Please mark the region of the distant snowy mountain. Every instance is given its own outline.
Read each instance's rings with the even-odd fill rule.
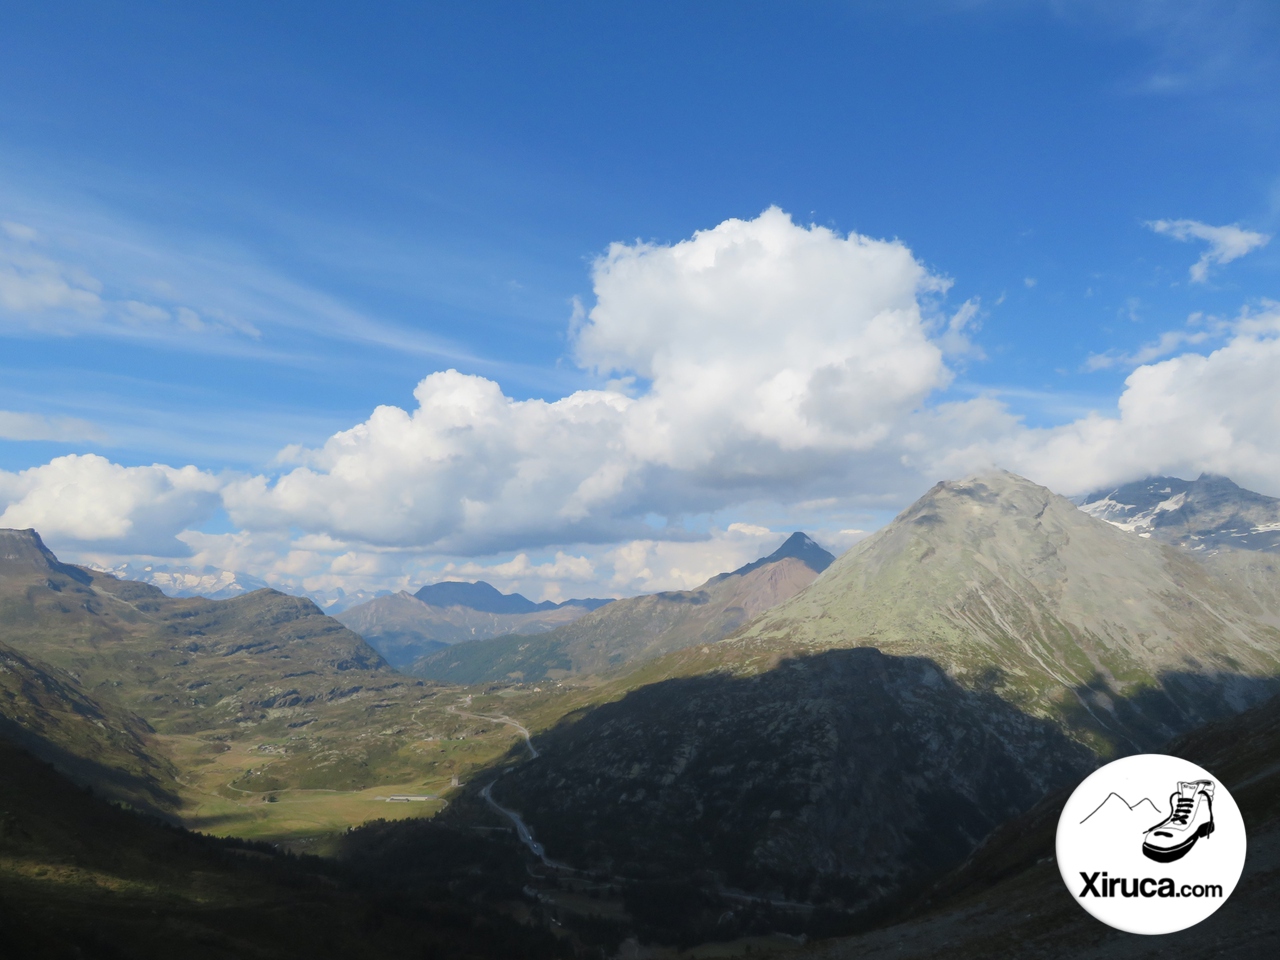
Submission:
[[[268,587],[265,581],[249,575],[208,566],[199,569],[183,566],[135,562],[129,562],[110,567],[91,565],[91,569],[110,574],[120,579],[144,582],[157,587],[170,597],[203,597],[211,599],[225,599]]]
[[[306,591],[306,595],[311,599],[328,615],[334,616],[358,605],[363,604],[375,599],[392,595],[393,591],[385,589],[375,591],[361,590],[355,590],[349,593],[340,587],[331,589]]]
[[[1280,500],[1241,488],[1227,477],[1204,474],[1191,481],[1173,477],[1151,477],[1108,490],[1095,491],[1076,502],[1082,511],[1145,538],[1156,538],[1200,552],[1225,547],[1246,550],[1280,552]]]

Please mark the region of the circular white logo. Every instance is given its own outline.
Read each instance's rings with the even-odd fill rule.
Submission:
[[[1086,911],[1110,926],[1135,934],[1165,934],[1188,928],[1214,913],[1234,890],[1243,869],[1247,837],[1238,807],[1224,786],[1198,765],[1168,755],[1146,754],[1122,758],[1095,771],[1076,788],[1061,814],[1056,835],[1057,864],[1069,892]]]

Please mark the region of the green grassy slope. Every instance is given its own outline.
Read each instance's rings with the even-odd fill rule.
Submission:
[[[135,715],[88,696],[71,676],[31,659],[0,642],[0,736],[19,745],[53,765],[77,783],[89,785],[114,800],[157,813],[170,814],[179,806],[177,771],[159,749],[149,725]]]
[[[760,613],[789,598],[813,582],[818,573],[796,557],[786,557],[740,574],[720,575],[695,590],[666,592],[616,601],[565,626],[537,636],[508,636],[459,644],[420,659],[411,669],[414,674],[446,682],[471,684],[500,681],[535,681],[588,673],[600,673],[686,647],[719,641]]]
[[[198,829],[268,838],[325,836],[378,816],[429,816],[443,807],[452,782],[502,756],[516,734],[505,726],[467,720],[449,712],[461,693],[395,673],[363,640],[305,600],[266,590],[223,601],[169,598],[153,587],[60,563],[32,531],[0,530],[0,641],[27,663],[46,663],[72,689],[117,715],[136,714],[156,732],[146,738],[147,751],[161,769],[177,768],[178,816]],[[436,796],[441,799],[389,808],[385,797],[400,794]],[[81,737],[62,743],[83,758],[95,748]]]
[[[425,853],[436,858],[435,869],[398,877],[398,890],[376,881],[387,860],[374,848],[359,872],[276,854],[270,849],[198,836],[114,807],[76,787],[30,755],[0,739],[0,956],[16,958],[97,958],[227,960],[250,958],[489,958],[546,958],[559,952],[553,937],[536,927],[523,926],[510,919],[511,906],[523,911],[519,889],[519,860],[499,851],[497,856],[463,835]],[[488,863],[493,882],[466,887],[468,874]],[[516,870],[493,873],[493,864],[511,863]]]
[[[1029,712],[1067,724],[1099,751],[1130,751],[1157,744],[1193,725],[1243,709],[1275,692],[1280,665],[1280,631],[1261,614],[1257,600],[1169,545],[1140,538],[1086,515],[1067,500],[1012,474],[997,473],[938,485],[886,527],[842,556],[812,588],[763,615],[730,642],[746,657],[751,649],[821,649],[868,646],[898,655],[931,657],[966,687],[991,690]]]

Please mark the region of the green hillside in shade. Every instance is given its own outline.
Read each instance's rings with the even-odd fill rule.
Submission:
[[[360,870],[282,855],[267,847],[201,837],[122,810],[77,787],[31,755],[0,738],[0,956],[7,958],[120,958],[124,960],[243,960],[247,958],[366,958],[378,960],[550,958],[564,953],[547,932],[511,920],[512,910],[528,912],[519,891],[524,871],[512,847],[464,836],[443,836],[416,873],[403,872],[388,884],[386,858],[373,848],[363,856]]]
[[[925,960],[941,956],[963,960],[1039,957],[1048,960],[1126,960],[1172,956],[1188,960],[1271,958],[1280,952],[1280,807],[1280,698],[1243,713],[1208,725],[1163,746],[1162,751],[1194,761],[1222,781],[1240,806],[1249,839],[1249,851],[1240,883],[1225,904],[1208,919],[1186,930],[1157,937],[1140,937],[1109,928],[1084,913],[1063,884],[1053,856],[1058,817],[1070,791],[1063,790],[997,830],[966,864],[934,887],[891,926],[864,935],[817,944],[796,953],[797,960]]]
[[[26,657],[0,642],[0,737],[24,748],[80,784],[90,786],[111,799],[157,813],[172,814],[179,804],[177,770],[160,753],[149,725],[136,715],[88,696],[70,675]]]
[[[772,554],[729,573],[718,575],[694,590],[666,592],[618,600],[554,630],[536,636],[512,635],[457,645],[422,658],[410,669],[414,674],[446,682],[467,684],[508,681],[533,681],[609,671],[629,663],[650,659],[672,651],[720,640],[757,615],[805,589],[831,562],[833,557],[802,533],[796,533]]]

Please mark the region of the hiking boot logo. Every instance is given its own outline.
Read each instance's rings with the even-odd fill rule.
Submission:
[[[1178,783],[1178,788],[1170,797],[1170,814],[1164,820],[1145,831],[1142,852],[1149,859],[1163,863],[1177,861],[1189,853],[1199,839],[1209,837],[1214,831],[1213,805],[1214,783],[1208,779]]]
[[[1159,754],[1139,754],[1117,759],[1094,771],[1077,786],[1059,817],[1055,848],[1057,866],[1070,895],[1083,910],[1109,926],[1134,934],[1163,935],[1186,929],[1214,914],[1236,888],[1244,866],[1247,842],[1244,820],[1229,788],[1208,771],[1182,758]]]

